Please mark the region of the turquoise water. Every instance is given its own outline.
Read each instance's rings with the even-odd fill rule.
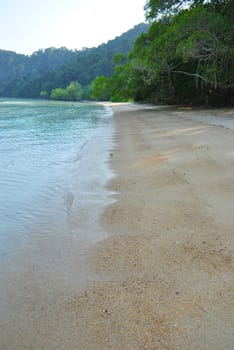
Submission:
[[[98,132],[103,134],[111,122],[111,114],[109,110],[102,106],[86,103],[50,102],[46,101],[1,99],[0,106],[0,261],[22,246],[34,227],[46,216],[48,221],[50,217],[59,217],[61,213],[61,204],[63,200],[65,211],[69,209],[71,200],[68,189],[71,188],[71,176],[74,166],[79,170],[79,162],[86,147],[92,139],[96,137]]]

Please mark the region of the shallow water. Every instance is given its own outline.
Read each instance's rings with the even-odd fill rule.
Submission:
[[[39,232],[45,235],[59,227],[61,228],[76,203],[75,192],[82,181],[82,176],[86,176],[79,167],[82,158],[88,148],[90,142],[96,138],[101,141],[111,126],[112,120],[110,110],[98,105],[86,103],[54,102],[30,100],[1,99],[0,108],[0,221],[0,264],[4,263],[9,257],[23,247],[34,232]]]

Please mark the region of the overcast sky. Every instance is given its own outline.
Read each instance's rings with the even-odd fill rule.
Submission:
[[[64,46],[70,49],[80,49],[83,47],[94,47],[118,36],[130,29],[135,25],[144,21],[144,10],[145,0],[0,0],[0,49],[15,51],[18,53],[31,54],[41,48],[56,47],[60,47]]]

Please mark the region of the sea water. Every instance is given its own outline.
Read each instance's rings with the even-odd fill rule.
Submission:
[[[0,264],[20,250],[35,232],[46,235],[53,231],[68,230],[64,223],[76,200],[76,196],[87,197],[91,185],[83,177],[88,178],[99,172],[100,178],[105,169],[97,169],[98,165],[94,169],[94,162],[90,164],[91,169],[82,170],[81,160],[85,153],[91,152],[93,161],[100,156],[98,146],[106,142],[105,137],[111,133],[112,123],[112,115],[109,109],[100,105],[89,103],[78,103],[12,99],[0,99],[0,232]],[[76,207],[78,212],[84,210],[81,200],[80,205]],[[98,147],[89,146],[95,141]],[[83,193],[77,194],[78,188],[81,193],[83,185],[84,189]],[[63,231],[64,235],[69,233]]]

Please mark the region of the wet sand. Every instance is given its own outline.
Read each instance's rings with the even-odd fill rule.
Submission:
[[[73,162],[66,174],[66,185],[61,191],[55,192],[51,203],[46,203],[51,210],[42,209],[44,214],[32,223],[27,229],[25,236],[21,237],[21,241],[0,265],[0,350],[56,349],[56,335],[60,328],[66,325],[66,311],[64,307],[67,300],[90,282],[100,278],[89,268],[86,257],[90,248],[108,236],[100,224],[100,217],[106,205],[113,202],[110,191],[105,188],[108,181],[114,176],[108,163],[109,151],[113,144],[113,118],[111,112],[107,119],[107,124],[96,129],[93,135],[78,154],[77,161]],[[67,339],[65,335],[62,344],[66,344]]]
[[[233,315],[234,298],[233,291],[234,171],[234,130],[195,120],[197,112],[212,115],[212,111],[193,111],[185,109],[155,108],[133,105],[117,105],[112,107],[115,115],[115,126],[114,147],[110,151],[109,158],[110,166],[117,175],[108,183],[108,188],[113,194],[113,202],[107,206],[101,218],[101,226],[106,235],[85,253],[86,274],[94,278],[82,288],[69,288],[58,294],[54,293],[49,299],[49,305],[35,306],[30,296],[24,295],[24,307],[17,305],[17,329],[10,325],[11,334],[7,334],[7,324],[0,323],[4,331],[1,349],[87,350],[132,349],[162,350],[233,349],[234,338],[233,333],[234,320]],[[40,288],[36,287],[37,298],[41,298]],[[215,111],[222,117],[227,111]],[[24,322],[20,328],[20,311]]]
[[[193,111],[166,109],[150,109],[121,106],[114,107],[116,123],[116,148],[113,152],[111,163],[118,176],[109,185],[110,190],[118,192],[115,197],[117,201],[106,209],[101,222],[111,236],[98,244],[92,252],[90,262],[95,270],[105,282],[95,283],[71,300],[70,309],[74,314],[73,322],[79,335],[79,349],[187,349],[233,349],[233,274],[234,188],[233,172],[234,168],[234,131],[219,127],[191,120]],[[198,111],[200,116],[204,112]]]

